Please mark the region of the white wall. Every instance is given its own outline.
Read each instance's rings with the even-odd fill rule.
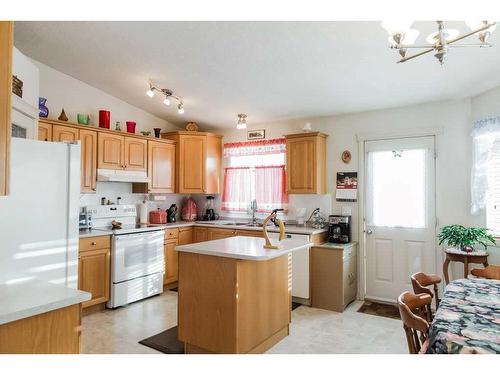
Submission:
[[[23,100],[32,106],[38,108],[39,79],[39,72],[37,67],[32,64],[31,60],[24,55],[15,47],[13,50],[13,64],[12,68],[13,70],[12,74],[18,77],[23,83]]]
[[[320,131],[329,135],[327,142],[327,171],[328,191],[332,201],[331,211],[335,214],[340,214],[343,206],[351,207],[353,216],[353,239],[359,241],[358,224],[358,203],[335,202],[335,183],[336,173],[340,171],[358,171],[358,144],[356,135],[361,133],[379,135],[395,132],[414,131],[420,129],[442,129],[443,133],[437,136],[436,185],[437,206],[436,211],[440,226],[456,223],[467,225],[484,225],[484,215],[472,216],[469,209],[470,203],[471,140],[470,133],[473,117],[481,117],[495,114],[500,115],[500,87],[477,97],[451,101],[440,102],[383,110],[329,117],[311,118],[264,124],[254,124],[248,129],[266,129],[266,139],[280,137],[286,134],[302,132],[302,126],[307,122],[311,122],[314,131]],[[239,131],[231,129],[224,134],[224,142],[242,141],[246,139],[246,131]],[[490,263],[500,263],[500,249],[491,248]],[[352,160],[348,165],[341,162],[341,154],[345,149],[352,152]],[[310,197],[308,212],[315,207]]]
[[[87,84],[52,68],[37,61],[32,61],[38,66],[40,75],[40,87],[39,96],[47,99],[46,105],[49,109],[49,119],[58,119],[63,107],[70,122],[77,123],[76,119],[77,113],[89,114],[91,119],[91,124],[98,124],[98,111],[102,109],[111,111],[111,126],[113,130],[116,121],[120,121],[123,129],[125,128],[125,121],[134,121],[137,123],[136,132],[143,130],[150,130],[152,133],[154,127],[159,127],[165,130],[177,130],[177,127],[132,105]]]

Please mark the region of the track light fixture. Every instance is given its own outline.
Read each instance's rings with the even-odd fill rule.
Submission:
[[[147,90],[146,95],[151,98],[155,95],[155,91],[157,91],[161,93],[164,97],[163,104],[167,105],[165,106],[170,106],[171,102],[171,98],[177,101],[178,103],[177,107],[178,109],[178,113],[183,115],[184,111],[183,99],[177,95],[174,94],[172,90],[163,88],[160,88],[156,86],[152,83],[150,81],[149,86],[149,90]]]
[[[238,121],[236,127],[237,129],[242,130],[240,129],[245,129],[247,128],[247,124],[246,120],[247,116],[246,114],[238,114]]]

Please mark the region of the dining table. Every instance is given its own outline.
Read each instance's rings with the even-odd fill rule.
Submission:
[[[441,301],[429,329],[427,354],[447,354],[500,353],[500,280],[476,279],[460,279],[450,282],[446,287]]]

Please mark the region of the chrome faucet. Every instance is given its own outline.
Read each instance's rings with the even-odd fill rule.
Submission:
[[[257,220],[255,215],[257,210],[257,202],[255,198],[254,200],[252,200],[250,204],[250,208],[252,212],[252,219],[251,224],[255,226],[257,225]]]

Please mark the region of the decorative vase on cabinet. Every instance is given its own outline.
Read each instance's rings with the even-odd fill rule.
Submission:
[[[49,111],[48,107],[45,104],[47,100],[46,98],[40,97],[39,98],[39,117],[46,118],[48,117]]]

